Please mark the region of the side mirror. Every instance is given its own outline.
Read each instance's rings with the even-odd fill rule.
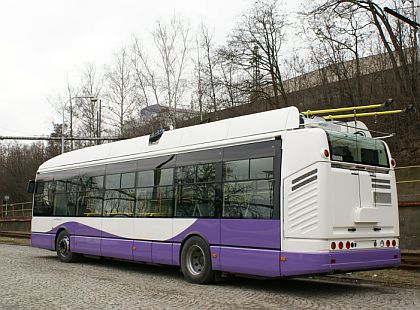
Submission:
[[[30,180],[28,183],[27,190],[28,193],[33,194],[35,191],[35,186],[36,184],[34,180]]]

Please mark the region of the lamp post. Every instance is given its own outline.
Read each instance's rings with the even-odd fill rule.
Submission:
[[[65,140],[64,135],[64,127],[65,115],[65,111],[66,105],[74,99],[89,99],[93,102],[96,102],[98,99],[96,97],[92,96],[73,96],[75,97],[71,97],[64,103],[63,107],[62,116],[62,125],[61,129],[62,133],[61,134],[61,154],[65,153],[64,152],[64,144]]]

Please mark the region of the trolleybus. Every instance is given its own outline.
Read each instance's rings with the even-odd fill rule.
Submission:
[[[60,155],[43,163],[36,174],[33,203],[32,246],[55,251],[62,262],[71,262],[81,255],[90,255],[155,264],[180,266],[186,280],[195,283],[213,282],[216,272],[271,277],[293,276],[383,268],[398,265],[400,261],[397,198],[393,163],[386,142],[371,137],[367,130],[304,118],[294,106],[190,127],[161,132],[158,136],[146,136],[85,148]]]

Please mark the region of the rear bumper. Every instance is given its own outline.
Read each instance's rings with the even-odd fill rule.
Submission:
[[[375,269],[379,269],[388,267],[399,266],[401,259],[399,248],[388,248],[386,249],[358,250],[344,251],[332,251],[321,253],[304,253],[282,252],[281,273],[282,276],[288,276],[319,273],[344,272],[351,271]]]

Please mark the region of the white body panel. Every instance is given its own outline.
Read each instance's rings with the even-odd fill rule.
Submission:
[[[99,218],[77,217],[66,217],[62,218],[56,217],[37,217],[32,223],[32,232],[39,233],[46,233],[59,226],[69,222],[76,222],[94,229],[100,230],[106,233],[114,235],[122,238],[138,240],[165,241],[171,239],[192,225],[197,219],[182,219],[148,218]]]
[[[39,174],[67,169],[99,165],[116,162],[155,157],[163,155],[171,155],[192,150],[197,150],[258,141],[271,138],[282,131],[299,128],[299,111],[294,107],[281,109],[238,117],[164,132],[158,144],[149,145],[147,136],[90,147],[66,153],[51,159],[42,164],[38,170]]]
[[[283,137],[283,157],[282,161],[283,197],[282,220],[283,224],[282,237],[282,250],[308,252],[319,250],[330,250],[330,241],[357,242],[357,249],[373,248],[373,240],[393,239],[399,236],[397,198],[394,170],[390,169],[377,169],[369,172],[362,169],[356,169],[354,164],[338,163],[339,168],[335,168],[329,158],[325,158],[322,154],[323,149],[329,149],[326,133],[322,129],[315,128],[287,132]],[[390,188],[375,188],[373,180],[379,179],[386,183]],[[382,202],[374,201],[374,197],[379,192],[381,196]]]

